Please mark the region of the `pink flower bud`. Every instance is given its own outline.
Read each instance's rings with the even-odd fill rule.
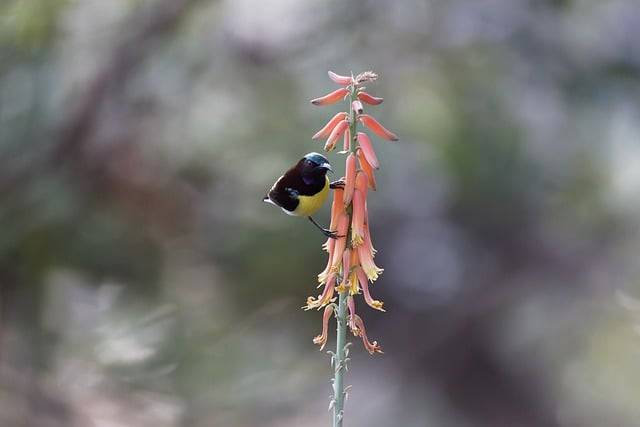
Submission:
[[[358,93],[357,97],[363,102],[370,105],[378,105],[382,103],[383,102],[383,98],[375,97],[371,96],[371,95],[365,92],[362,91]]]
[[[311,139],[315,139],[324,138],[329,136],[331,132],[340,121],[346,119],[348,116],[348,114],[344,112],[340,112],[331,118],[324,127],[317,132]]]
[[[366,114],[359,115],[359,120],[368,128],[374,132],[374,133],[382,138],[393,141],[397,141],[399,139],[396,135],[385,128],[374,118]]]
[[[328,71],[329,78],[336,83],[342,85],[346,85],[344,86],[351,84],[353,80],[350,76],[345,76],[339,75],[331,71]]]
[[[320,106],[330,105],[335,103],[343,99],[350,92],[345,88],[340,88],[322,97],[311,100],[311,103],[315,105]]]
[[[363,112],[363,106],[361,102],[357,100],[356,100],[352,102],[352,109],[358,114],[364,113]]]
[[[369,164],[372,168],[379,169],[379,162],[376,155],[374,150],[370,139],[367,134],[362,132],[358,132],[357,139],[363,154]]]

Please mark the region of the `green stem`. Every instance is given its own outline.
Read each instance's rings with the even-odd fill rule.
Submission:
[[[346,346],[347,320],[347,304],[348,292],[339,292],[339,300],[336,314],[337,322],[337,345],[334,362],[334,379],[333,384],[334,396],[333,419],[333,427],[342,427],[342,423],[344,411],[344,405],[345,395],[343,377],[346,367],[347,360],[346,359],[347,350]]]
[[[343,423],[344,409],[344,402],[346,397],[346,393],[344,387],[344,373],[347,369],[348,355],[348,346],[346,337],[347,333],[347,307],[348,291],[339,292],[338,306],[336,311],[337,327],[337,337],[336,350],[333,362],[334,371],[333,388],[334,393],[333,410],[333,427],[342,427]],[[349,104],[350,127],[351,137],[351,152],[355,154],[356,148],[356,131],[357,127],[356,114],[352,106],[352,102],[357,99],[357,94],[355,84],[351,88]],[[342,271],[342,276],[350,274],[348,272]],[[350,208],[348,216],[352,215]],[[348,238],[349,232],[345,238]],[[350,217],[349,223],[351,223]]]

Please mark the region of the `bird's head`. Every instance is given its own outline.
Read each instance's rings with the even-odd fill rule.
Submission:
[[[305,176],[325,176],[328,170],[329,171],[333,172],[330,164],[326,158],[322,155],[316,152],[312,152],[305,155],[299,162],[297,166],[304,177]]]

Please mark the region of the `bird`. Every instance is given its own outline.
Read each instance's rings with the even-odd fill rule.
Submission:
[[[326,172],[333,172],[329,162],[323,155],[313,152],[307,154],[281,176],[276,181],[270,190],[264,195],[263,201],[279,207],[287,214],[292,216],[307,217],[325,236],[335,239],[340,237],[336,233],[319,225],[312,217],[322,206],[327,199],[330,189],[343,188],[345,183],[342,179],[331,183]]]

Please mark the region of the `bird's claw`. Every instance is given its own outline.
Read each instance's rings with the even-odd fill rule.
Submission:
[[[327,237],[329,238],[336,239],[344,237],[343,235],[339,235],[338,236],[337,231],[332,231],[328,229],[322,229],[322,233]]]
[[[344,178],[342,178],[338,180],[330,183],[330,189],[343,189],[345,186],[345,182]]]

